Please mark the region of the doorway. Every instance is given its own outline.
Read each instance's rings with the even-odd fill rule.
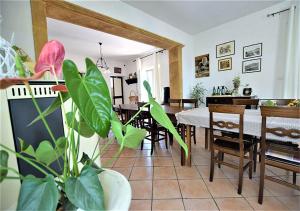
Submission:
[[[183,45],[177,42],[153,33],[134,26],[112,18],[96,12],[65,1],[61,1],[43,0],[39,1],[31,0],[32,21],[33,29],[33,34],[35,49],[35,55],[37,57],[44,44],[48,41],[47,30],[47,23],[46,19],[47,17],[71,23],[101,31],[129,39],[148,44],[161,48],[169,50],[169,81],[171,93],[170,92],[171,98],[182,98],[182,49]]]

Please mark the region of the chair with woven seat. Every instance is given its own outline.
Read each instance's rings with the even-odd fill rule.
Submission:
[[[137,118],[138,124],[140,128],[146,129],[149,134],[144,138],[151,141],[151,154],[152,156],[155,147],[155,143],[161,141],[161,140],[165,140],[165,144],[167,149],[168,149],[168,145],[167,140],[168,142],[167,135],[167,130],[156,122],[152,117],[150,113],[150,105],[147,105],[145,109],[146,111],[144,112],[142,111]],[[147,103],[142,102],[138,102],[138,110],[139,110]],[[144,141],[142,141],[141,146],[141,150],[143,150],[143,147]]]
[[[198,106],[198,100],[196,99],[183,99],[181,100],[182,104],[182,107],[184,108],[187,107],[185,108],[189,107],[188,108],[192,107],[193,108],[197,108]],[[191,131],[190,133],[191,137],[193,137],[194,144],[196,144],[196,127],[194,126],[191,127]],[[187,106],[188,105],[190,106]]]
[[[299,126],[300,121],[298,121],[300,118],[300,108],[294,107],[279,107],[261,106],[262,125],[261,128],[261,154],[260,179],[259,192],[258,203],[263,204],[264,180],[267,179],[278,183],[295,189],[300,191],[300,186],[296,184],[296,174],[300,172],[300,150],[298,145],[300,142],[300,131]],[[265,175],[265,170],[267,165],[282,169],[288,171],[293,172],[293,183],[288,182],[279,178]],[[272,118],[272,122],[279,118],[285,118],[280,121],[295,121],[295,128],[284,128],[283,126],[277,127],[272,127],[267,125],[270,124],[269,118]]]
[[[215,162],[219,165],[225,165],[234,169],[238,169],[239,173],[238,186],[238,194],[242,193],[243,176],[243,172],[249,167],[249,178],[252,179],[253,157],[253,143],[250,141],[244,139],[243,128],[244,124],[243,122],[245,106],[239,105],[233,105],[209,104],[210,122],[210,133],[211,155],[210,178],[209,177],[210,182],[213,182]],[[221,113],[225,117],[229,115],[238,115],[239,117],[238,123],[233,123],[235,122],[221,120],[215,121],[215,113]],[[222,156],[223,153],[238,157],[239,157],[239,163],[237,166],[235,163],[225,162]],[[239,134],[237,138],[235,137],[223,135],[219,132],[226,130],[237,130]],[[245,158],[249,160],[244,166],[244,160]],[[215,150],[219,152],[215,156]]]

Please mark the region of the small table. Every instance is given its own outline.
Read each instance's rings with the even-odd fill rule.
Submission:
[[[176,114],[177,122],[186,125],[187,129],[187,134],[190,130],[191,126],[202,127],[208,129],[209,127],[209,111],[207,107],[202,108],[197,108],[190,110],[180,112]],[[261,118],[260,109],[254,110],[246,109],[244,115],[244,134],[247,134],[259,137],[261,136]],[[281,127],[293,129],[300,129],[300,119],[280,118],[275,118],[271,117],[273,118],[268,118],[267,125],[272,128]],[[223,114],[219,113],[214,116],[216,121],[220,120],[229,121],[233,122],[238,123],[238,115],[232,114]],[[191,166],[191,137],[187,135],[186,138],[186,142],[189,149],[189,153],[188,157],[186,161],[187,165]],[[281,140],[284,141],[290,141],[295,142],[295,140],[286,137],[282,137]],[[266,137],[271,139],[277,136],[270,134]],[[181,162],[185,164],[185,158],[181,156]],[[234,130],[226,129],[228,131],[237,132],[239,131]],[[298,145],[300,142],[300,140],[298,140]]]

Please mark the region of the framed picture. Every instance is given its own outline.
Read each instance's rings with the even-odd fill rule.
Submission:
[[[119,67],[114,67],[114,73],[121,73],[122,71],[123,70]]]
[[[209,77],[210,73],[209,58],[209,54],[204,54],[206,55],[203,55],[195,57],[195,77],[198,78],[205,77]]]
[[[256,44],[251,45],[247,46],[244,46],[243,49],[243,59],[245,59],[257,57],[261,57],[262,55],[262,43],[258,43]]]
[[[242,62],[242,73],[243,73],[260,72],[261,70],[261,58],[256,59],[248,60]]]
[[[224,71],[231,70],[232,68],[232,58],[230,57],[231,58],[227,58],[218,60],[218,70],[220,71]]]
[[[234,55],[235,53],[235,41],[228,41],[230,42],[223,43],[216,46],[216,58],[225,57],[225,56]]]

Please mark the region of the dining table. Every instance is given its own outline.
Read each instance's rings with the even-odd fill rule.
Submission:
[[[209,125],[209,112],[208,107],[201,107],[188,110],[184,110],[175,114],[178,124],[185,125],[187,135],[185,141],[188,147],[188,155],[186,159],[183,153],[181,153],[181,164],[191,166],[191,146],[191,138],[188,134],[191,129],[191,126],[193,126],[205,128],[206,131],[205,136],[205,142],[208,143],[209,141],[208,135]],[[261,135],[261,127],[262,119],[260,109],[246,109],[244,113],[244,134],[260,137]],[[282,118],[275,117],[271,117],[267,119],[267,126],[274,128],[278,128],[282,127],[288,129],[296,129],[300,130],[300,119]],[[224,121],[230,121],[238,124],[239,116],[235,114],[228,114],[216,113],[213,118],[217,121],[223,120]],[[300,146],[300,139],[293,139],[286,137],[281,137],[280,141],[297,142]],[[267,138],[270,139],[275,138],[275,136],[271,134],[267,134]],[[239,132],[235,129],[221,129],[233,132]]]

